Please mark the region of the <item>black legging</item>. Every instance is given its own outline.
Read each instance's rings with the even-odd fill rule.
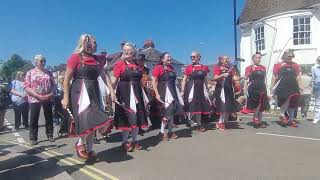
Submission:
[[[52,102],[38,102],[34,103],[29,103],[30,109],[30,127],[29,136],[30,140],[36,140],[37,142],[38,132],[38,124],[40,109],[42,105],[43,109],[43,110],[45,118],[45,124],[47,137],[52,137],[53,135],[53,125],[52,106]]]
[[[19,128],[21,124],[21,117],[22,115],[23,123],[24,127],[29,127],[28,119],[29,111],[29,106],[28,102],[23,103],[18,105],[14,103],[13,104],[13,108],[15,116],[15,128]]]

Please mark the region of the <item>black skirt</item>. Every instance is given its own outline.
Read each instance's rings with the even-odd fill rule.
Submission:
[[[94,131],[103,127],[107,129],[108,132],[112,127],[112,120],[104,113],[101,105],[102,103],[100,99],[100,94],[98,82],[97,80],[75,79],[71,86],[71,105],[74,119],[70,127],[71,136],[81,136],[86,135]],[[86,109],[79,113],[79,105],[81,98],[82,91],[84,91],[83,87],[83,83],[85,83],[86,88],[90,101],[90,105]]]
[[[268,97],[265,83],[261,79],[260,81],[256,80],[258,81],[252,81],[248,88],[248,91],[247,104],[246,108],[250,110],[254,110],[259,106],[257,105],[261,104],[259,112],[260,111],[269,110],[270,108],[269,100]]]
[[[231,112],[236,112],[240,111],[242,107],[241,105],[235,98],[232,85],[231,77],[229,77],[222,81],[218,82],[216,86],[215,93],[216,99],[215,103],[216,107],[215,111],[216,113]],[[224,97],[225,101],[224,103],[221,97],[222,90],[224,90]],[[224,86],[221,84],[224,83]]]
[[[119,102],[124,104],[125,108],[117,104],[115,105],[115,109],[114,124],[117,129],[124,130],[130,130],[137,127],[144,128],[148,127],[147,126],[147,115],[144,103],[143,96],[142,88],[140,82],[141,81],[119,81],[117,88],[116,95]],[[130,111],[130,100],[131,96],[135,96],[137,102],[136,103],[136,112]],[[131,83],[133,90],[133,94],[129,93],[131,92]]]
[[[204,90],[204,82],[200,80],[189,80],[186,85],[185,95],[184,99],[185,105],[185,110],[186,112],[190,112],[192,114],[209,114],[211,110],[210,109],[211,105],[210,101],[208,97],[205,97]],[[191,94],[192,98],[190,102],[189,103],[189,99],[190,93],[193,93]],[[192,86],[193,88],[193,92],[191,92]]]

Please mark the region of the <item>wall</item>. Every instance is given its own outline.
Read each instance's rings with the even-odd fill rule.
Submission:
[[[268,68],[268,72],[267,79],[269,87],[271,82],[272,70],[274,64],[281,61],[281,56],[283,53],[283,51],[289,48],[294,49],[296,57],[295,57],[294,61],[300,64],[312,64],[315,62],[315,58],[320,55],[320,40],[320,14],[319,9],[309,10],[299,11],[287,13],[277,16],[260,20],[250,24],[240,25],[241,30],[240,47],[240,57],[246,60],[245,62],[241,64],[241,73],[244,74],[245,67],[251,64],[251,57],[255,50],[255,44],[254,42],[255,38],[254,29],[260,25],[264,25],[265,31],[265,44],[266,48],[262,52],[262,59],[261,63]],[[311,26],[311,45],[293,45],[293,26],[292,17],[296,16],[310,16],[311,20],[310,24]]]

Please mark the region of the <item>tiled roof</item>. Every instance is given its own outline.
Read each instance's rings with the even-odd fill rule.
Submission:
[[[150,61],[155,63],[159,62],[161,54],[162,54],[161,52],[153,48],[150,48],[146,49],[142,49],[138,50],[137,56],[139,54],[145,54],[146,58],[146,61]],[[108,66],[104,68],[107,70],[112,70],[112,68],[114,65],[118,60],[121,56],[121,52],[117,52],[117,53],[112,54],[107,57],[108,65]],[[179,65],[183,65],[184,64],[175,59],[172,59],[172,63],[175,64]]]
[[[160,57],[162,53],[159,51],[153,48],[146,48],[148,49],[143,49],[138,52],[138,54],[140,53],[145,54],[146,58],[146,60],[157,62],[160,60]],[[183,63],[175,59],[172,59],[172,63],[174,64],[183,65]]]
[[[320,3],[320,0],[246,0],[246,3],[244,8],[238,20],[238,24],[241,24],[250,22],[263,18],[280,13],[296,10],[302,9],[306,9],[312,6]]]

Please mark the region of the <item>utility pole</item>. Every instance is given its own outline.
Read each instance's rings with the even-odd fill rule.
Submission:
[[[234,52],[235,62],[237,59],[237,19],[236,8],[236,4],[237,6],[236,0],[233,0],[233,10],[234,20],[233,18],[234,22]]]

